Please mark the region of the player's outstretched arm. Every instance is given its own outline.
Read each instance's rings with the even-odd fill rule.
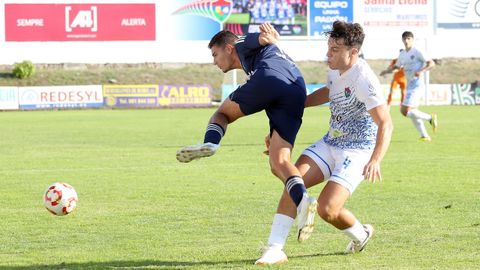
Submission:
[[[397,60],[393,60],[391,64],[384,70],[380,73],[380,76],[384,76],[385,75],[393,72],[394,73],[398,72],[401,67],[396,65]]]
[[[305,103],[305,107],[309,107],[321,105],[330,101],[329,98],[329,90],[327,87],[323,87],[316,90],[312,93],[307,96]]]
[[[259,43],[263,46],[270,44],[275,44],[278,40],[280,35],[279,34],[275,29],[269,22],[265,22],[260,25]]]

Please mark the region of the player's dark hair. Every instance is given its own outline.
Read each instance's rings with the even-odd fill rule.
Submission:
[[[210,49],[214,46],[218,46],[222,47],[226,45],[226,44],[230,44],[233,45],[238,38],[238,36],[228,30],[222,30],[213,36],[208,45],[209,50]]]
[[[326,36],[331,38],[338,42],[339,38],[344,40],[344,45],[350,47],[354,47],[360,50],[364,40],[365,36],[363,29],[360,24],[356,23],[349,23],[342,21],[337,20],[333,23],[331,31],[325,32]]]
[[[402,39],[403,39],[410,38],[408,37],[414,38],[414,37],[413,33],[409,31],[406,31],[402,33]]]

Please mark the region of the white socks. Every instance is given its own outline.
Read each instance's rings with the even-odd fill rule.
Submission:
[[[406,116],[410,118],[411,118],[412,121],[415,127],[422,137],[429,137],[429,136],[424,125],[423,120],[430,121],[432,116],[428,114],[420,111],[417,109],[411,109],[413,110],[409,110]]]
[[[276,213],[274,217],[271,227],[271,232],[268,241],[268,245],[277,247],[282,250],[284,246],[288,236],[290,230],[294,222],[294,219],[288,216],[281,214]]]
[[[407,116],[408,117],[412,118],[413,117],[423,120],[430,121],[431,119],[431,115],[428,114],[421,111],[417,109],[412,109],[408,111]]]
[[[357,220],[356,220],[353,226],[344,230],[342,230],[343,233],[353,240],[360,243],[364,241],[367,237],[368,236],[362,224]]]
[[[268,245],[271,247],[275,247],[281,249],[283,249],[284,246],[288,237],[289,232],[294,222],[294,219],[288,216],[281,214],[276,213],[274,217],[271,227],[270,235],[268,241]],[[362,224],[357,220],[356,220],[353,226],[341,231],[351,239],[358,242],[363,242],[368,236]]]

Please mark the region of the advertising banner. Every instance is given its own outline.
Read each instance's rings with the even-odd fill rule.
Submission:
[[[18,42],[27,41],[100,41],[155,40],[155,4],[5,4],[5,40]]]
[[[306,84],[307,95],[308,95],[321,88],[325,86],[325,84]]]
[[[233,1],[229,0],[170,0],[168,1],[158,1],[159,7],[157,11],[158,25],[158,36],[157,40],[168,42],[172,42],[172,40],[210,40],[216,33],[222,29],[224,23],[228,18],[232,12],[233,5]]]
[[[452,84],[451,86],[452,98],[452,105],[475,105],[475,95],[473,87],[472,89],[472,84]]]
[[[102,85],[87,85],[85,86],[58,86],[36,87],[19,87],[19,108],[24,110],[45,109],[74,108],[85,108],[100,107],[103,105],[102,90]]]
[[[337,20],[340,20],[349,22],[353,22],[353,0],[342,1],[334,0],[309,0],[309,16],[310,26],[309,35],[315,37],[324,37],[324,32],[331,30],[332,23]]]
[[[249,1],[234,1],[231,14],[226,20],[224,24],[224,29],[228,29],[238,35],[244,35],[248,33],[252,33],[259,32],[259,26],[264,22],[270,22],[280,35],[286,37],[290,36],[297,37],[301,36],[305,37],[308,35],[307,26],[307,16],[308,12],[307,0],[253,0]]]
[[[437,28],[453,29],[480,29],[480,0],[444,0],[440,1],[437,1],[436,6]]]
[[[103,88],[104,102],[105,106],[112,107],[158,107],[158,85],[104,85]]]
[[[429,84],[428,87],[428,95],[427,104],[430,105],[448,105],[452,104],[452,96],[451,85],[447,84]]]
[[[472,88],[474,89],[475,95],[475,99],[476,105],[480,105],[480,81],[478,81],[472,84]]]
[[[202,107],[211,106],[213,93],[210,85],[105,85],[103,89],[105,105],[109,107],[188,107]]]
[[[0,110],[18,110],[19,108],[18,93],[18,88],[16,87],[0,87]]]
[[[391,104],[389,105],[394,106],[401,105],[401,90],[399,86],[397,88],[393,89],[392,94],[391,100]],[[391,84],[381,84],[381,87],[384,99],[387,100],[388,100],[388,96],[390,92],[390,90]]]
[[[355,17],[354,20],[362,25],[368,36],[376,36],[380,37],[391,36],[401,38],[400,34],[407,30],[412,32],[417,36],[425,36],[433,33],[433,0],[398,1],[388,1],[367,0],[363,1],[356,1],[354,8]]]

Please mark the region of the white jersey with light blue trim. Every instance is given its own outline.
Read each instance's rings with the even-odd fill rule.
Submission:
[[[338,70],[329,70],[327,86],[329,93],[331,115],[329,131],[323,138],[326,143],[332,146],[344,149],[370,149],[374,148],[376,141],[377,126],[368,111],[369,110],[385,103],[380,83],[377,77],[368,65],[364,59],[358,59],[357,63],[341,75]]]
[[[396,63],[397,66],[402,66],[406,75],[408,81],[416,78],[415,73],[420,70],[425,66],[426,61],[431,59],[427,55],[414,47],[407,51],[403,49],[400,53]]]

